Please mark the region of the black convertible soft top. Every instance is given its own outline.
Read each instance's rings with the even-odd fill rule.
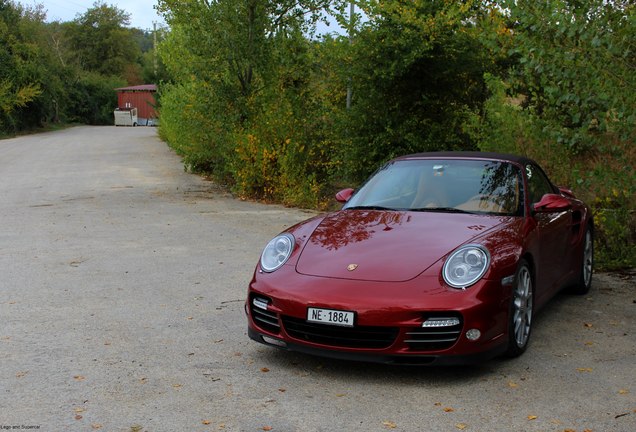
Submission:
[[[444,159],[448,158],[465,159],[476,159],[491,160],[508,161],[523,165],[530,163],[537,165],[536,162],[531,159],[524,156],[503,153],[471,151],[445,151],[441,152],[430,152],[405,155],[394,159],[394,160],[415,159],[427,158],[432,159]]]

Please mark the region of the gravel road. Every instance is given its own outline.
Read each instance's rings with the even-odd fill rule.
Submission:
[[[322,359],[274,350],[248,340],[243,305],[247,285],[263,245],[282,229],[314,214],[306,211],[237,200],[208,181],[184,172],[179,158],[158,139],[155,128],[77,127],[68,130],[0,140],[0,430],[153,432],[158,431],[553,431],[636,432],[636,283],[633,275],[596,274],[590,295],[582,297],[560,295],[536,318],[532,344],[526,354],[517,360],[496,360],[472,367],[450,368],[391,367]]]

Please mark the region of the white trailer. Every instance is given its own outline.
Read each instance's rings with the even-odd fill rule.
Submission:
[[[115,126],[138,126],[138,117],[137,108],[125,109],[119,109],[119,108],[114,111]]]

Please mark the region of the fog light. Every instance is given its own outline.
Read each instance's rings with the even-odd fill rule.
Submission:
[[[277,339],[266,336],[262,336],[262,338],[266,343],[277,346],[281,347],[285,347],[287,346],[285,342]]]
[[[468,339],[472,341],[475,341],[480,338],[481,334],[481,332],[477,329],[469,329],[466,333],[467,340]]]

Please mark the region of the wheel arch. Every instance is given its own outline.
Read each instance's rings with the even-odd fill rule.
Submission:
[[[525,260],[529,266],[532,278],[533,287],[536,291],[536,264],[534,258],[534,257],[530,252],[526,251],[522,256],[520,256],[518,263],[521,263],[522,260]]]

